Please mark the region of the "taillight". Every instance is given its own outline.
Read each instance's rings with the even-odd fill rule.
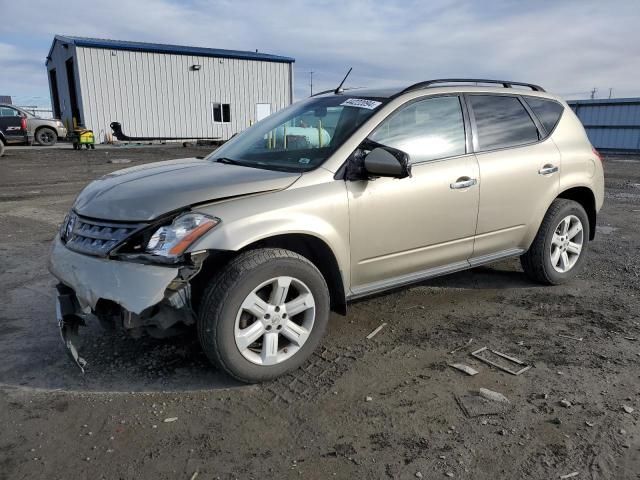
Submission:
[[[27,119],[25,117],[21,117],[21,130],[27,131]]]
[[[601,164],[603,159],[602,157],[600,153],[599,153],[595,147],[592,147],[592,150],[593,152],[597,157],[600,160]]]

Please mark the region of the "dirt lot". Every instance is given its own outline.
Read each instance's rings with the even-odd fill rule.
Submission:
[[[94,479],[331,478],[394,478],[553,479],[578,471],[576,479],[640,479],[640,158],[607,158],[607,196],[584,274],[564,287],[541,287],[526,280],[516,260],[457,274],[351,305],[347,318],[333,314],[324,347],[301,370],[267,385],[239,386],[210,367],[193,336],[161,340],[133,340],[123,336],[103,333],[97,324],[84,329],[84,355],[90,363],[84,377],[65,355],[54,320],[53,281],[46,268],[49,243],[75,196],[89,180],[116,169],[145,162],[205,154],[207,148],[149,147],[100,149],[80,152],[69,150],[10,150],[0,161],[0,401],[0,479]],[[456,400],[482,387],[503,393],[511,402],[494,415],[466,416]],[[535,365],[520,376],[509,375],[473,359],[468,353],[485,345]],[[447,366],[460,360],[481,371],[471,378]],[[370,341],[364,337],[384,321],[389,324]],[[107,163],[109,159],[130,159],[129,165]]]

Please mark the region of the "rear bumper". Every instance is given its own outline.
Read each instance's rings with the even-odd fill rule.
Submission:
[[[134,263],[107,259],[80,254],[67,249],[57,235],[52,246],[49,264],[49,271],[63,284],[74,290],[80,307],[83,311],[94,310],[98,301],[102,299],[113,301],[129,312],[139,314],[144,310],[159,303],[164,299],[166,289],[179,273],[179,268]]]

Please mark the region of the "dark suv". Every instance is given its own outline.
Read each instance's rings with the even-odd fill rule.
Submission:
[[[16,109],[8,106],[0,105],[0,157],[4,152],[4,146],[10,143],[29,143],[33,140],[29,136],[26,116],[22,114]]]

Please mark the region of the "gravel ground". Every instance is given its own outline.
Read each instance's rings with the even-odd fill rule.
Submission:
[[[325,344],[301,370],[268,384],[247,387],[233,382],[209,366],[193,334],[165,340],[134,340],[119,334],[106,334],[95,324],[83,330],[83,354],[90,364],[84,377],[66,356],[55,326],[52,279],[46,268],[50,240],[77,193],[91,179],[117,169],[146,162],[207,154],[207,148],[160,147],[104,148],[93,151],[10,149],[0,163],[0,360],[0,479],[45,478],[165,479],[262,478],[395,478],[552,479],[577,472],[576,479],[640,479],[640,157],[606,158],[607,197],[584,272],[567,286],[541,287],[528,281],[515,260],[452,275],[350,305],[347,318],[332,314]],[[484,345],[519,358],[534,366],[520,376],[513,376],[477,361],[468,354]],[[504,394],[511,403],[481,402],[472,394],[482,387]],[[481,372],[472,378],[447,366],[461,361]],[[491,414],[474,416],[474,408],[460,408],[471,400]],[[384,321],[388,325],[369,341],[365,337]],[[132,161],[127,165],[107,163],[111,159]]]

